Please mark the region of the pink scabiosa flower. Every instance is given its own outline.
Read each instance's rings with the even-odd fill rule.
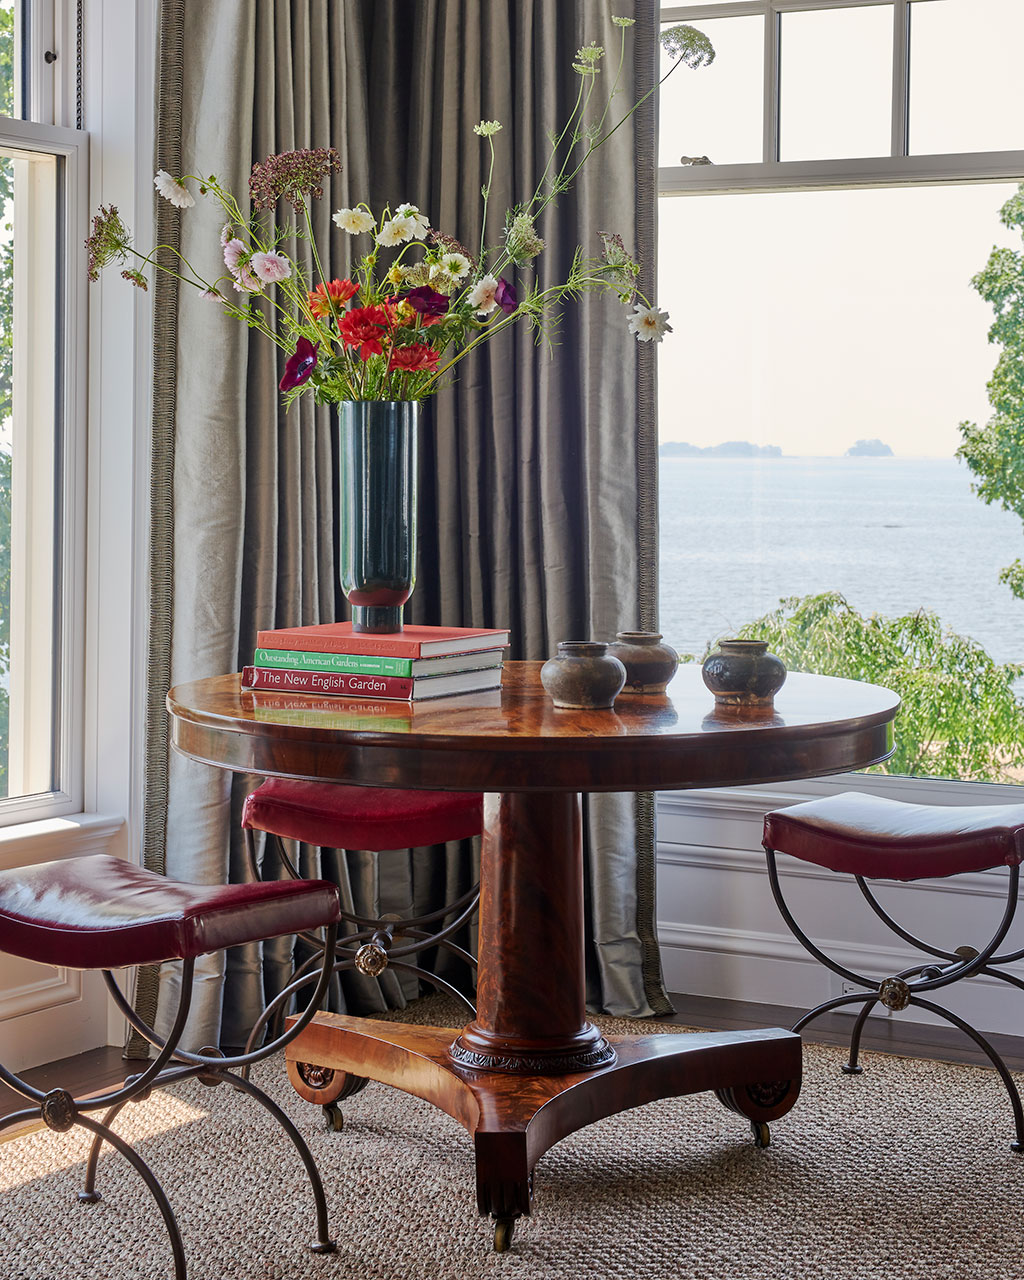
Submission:
[[[225,265],[234,278],[234,289],[239,292],[260,292],[264,284],[254,273],[246,256],[247,252],[246,247],[241,239],[233,238],[224,245],[223,254]]]
[[[289,278],[292,273],[291,265],[285,256],[276,252],[257,252],[250,258],[250,264],[253,272],[264,283],[273,284]]]
[[[498,306],[496,296],[500,281],[488,273],[480,279],[468,295],[467,300],[470,306],[476,309],[479,315],[487,315]]]
[[[500,278],[494,293],[494,300],[497,306],[502,310],[505,315],[510,315],[515,311],[518,305],[515,287],[503,278]]]
[[[279,383],[280,391],[286,392],[304,384],[311,376],[317,364],[320,342],[315,344],[305,337],[299,336],[294,354],[287,361],[285,371]]]

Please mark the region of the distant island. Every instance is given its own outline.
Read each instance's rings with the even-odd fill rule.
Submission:
[[[887,456],[894,456],[892,448],[878,439],[863,440],[858,441],[846,451],[846,457],[867,456],[880,457]]]
[[[782,449],[774,445],[758,445],[745,441],[729,441],[714,446],[698,447],[685,442],[669,441],[661,444],[659,448],[659,456],[666,457],[782,457]]]

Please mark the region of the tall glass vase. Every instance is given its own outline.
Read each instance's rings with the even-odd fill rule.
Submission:
[[[340,521],[340,573],[342,589],[352,608],[353,631],[365,633],[394,633],[402,630],[402,607],[413,591],[415,577],[418,402],[350,401],[337,405]]]

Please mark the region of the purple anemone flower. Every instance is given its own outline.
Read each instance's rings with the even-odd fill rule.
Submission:
[[[426,285],[413,288],[404,298],[418,312],[425,316],[442,316],[447,313],[449,303],[447,297]]]
[[[506,279],[500,278],[494,296],[496,303],[507,316],[516,310],[518,304],[515,288]]]
[[[282,392],[287,392],[305,383],[310,377],[317,364],[317,354],[320,343],[313,344],[305,337],[299,337],[294,354],[288,359],[284,373],[278,386]]]

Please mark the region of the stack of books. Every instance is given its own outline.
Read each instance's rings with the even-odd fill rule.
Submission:
[[[401,633],[387,634],[354,633],[349,622],[259,631],[253,664],[243,669],[241,682],[243,689],[298,694],[412,701],[494,689],[500,686],[503,652],[509,641],[509,630],[415,626],[406,626]]]

